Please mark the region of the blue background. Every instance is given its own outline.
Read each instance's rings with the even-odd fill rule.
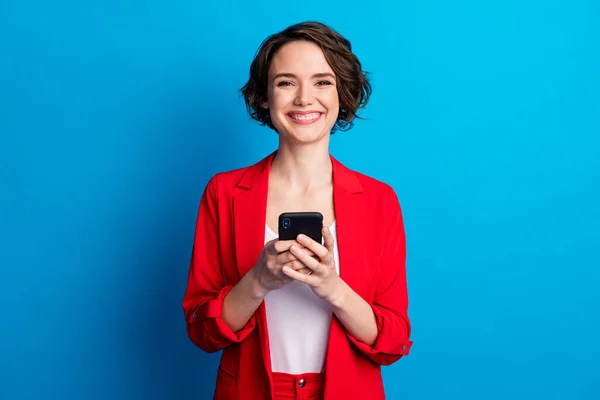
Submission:
[[[354,129],[333,137],[331,153],[350,167],[387,182],[396,189],[404,210],[408,244],[408,274],[414,346],[410,356],[383,371],[389,399],[600,399],[600,261],[600,121],[599,3],[593,0],[501,1],[433,1],[378,2],[330,1],[324,3],[157,1],[5,1],[0,2],[0,208],[1,238],[0,399],[209,399],[212,393],[219,354],[206,355],[187,339],[181,304],[186,281],[198,203],[205,185],[213,173],[252,164],[276,148],[276,134],[249,121],[237,89],[244,84],[254,52],[266,36],[302,20],[314,19],[328,23],[350,39],[366,70],[372,72],[373,99]]]

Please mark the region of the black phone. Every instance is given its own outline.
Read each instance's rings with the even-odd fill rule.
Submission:
[[[287,212],[280,214],[279,219],[278,230],[279,240],[296,240],[299,234],[303,234],[311,238],[321,245],[322,242],[323,215],[319,212]]]

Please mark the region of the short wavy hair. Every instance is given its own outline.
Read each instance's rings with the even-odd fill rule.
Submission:
[[[362,66],[357,56],[353,53],[350,41],[323,23],[309,21],[293,25],[280,32],[267,37],[260,46],[250,67],[248,82],[240,90],[251,118],[257,121],[262,126],[267,126],[276,131],[271,119],[269,109],[262,108],[261,103],[267,102],[268,74],[271,62],[278,50],[286,44],[295,41],[308,41],[317,44],[322,50],[326,60],[335,73],[340,107],[337,120],[332,128],[331,134],[338,130],[345,131],[351,129],[355,118],[363,119],[358,116],[358,111],[366,106],[371,95],[372,89],[369,79],[369,73],[362,70]]]

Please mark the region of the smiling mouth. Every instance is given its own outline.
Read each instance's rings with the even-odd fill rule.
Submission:
[[[309,124],[315,122],[320,119],[320,117],[324,114],[319,112],[315,112],[313,113],[302,114],[296,113],[290,113],[286,114],[293,122],[301,124]]]

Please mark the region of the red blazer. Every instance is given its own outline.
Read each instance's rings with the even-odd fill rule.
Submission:
[[[200,202],[188,281],[183,300],[188,335],[196,345],[207,352],[223,351],[217,373],[215,399],[265,400],[273,398],[270,356],[264,301],[242,330],[234,333],[221,319],[222,301],[228,292],[255,264],[263,248],[269,171],[275,152],[250,167],[216,174],[208,183]],[[334,315],[332,319],[325,365],[325,399],[385,399],[380,366],[393,363],[409,352],[411,346],[405,262],[405,235],[401,210],[396,194],[391,187],[374,179],[350,170],[332,157],[334,202],[341,278],[372,306],[379,331],[375,345],[371,347],[352,337]]]

